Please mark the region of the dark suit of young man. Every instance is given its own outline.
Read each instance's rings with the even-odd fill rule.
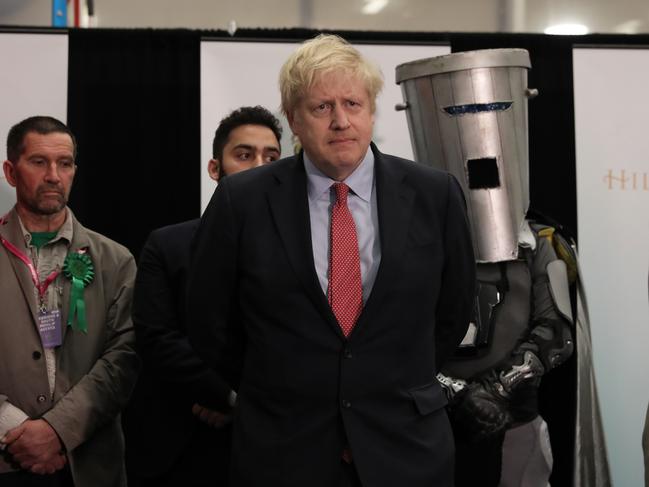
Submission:
[[[193,351],[186,336],[185,303],[186,282],[190,257],[190,243],[199,223],[199,218],[155,230],[149,237],[140,255],[133,309],[133,317],[137,327],[137,336],[144,367],[125,417],[124,426],[127,433],[127,454],[130,482],[136,487],[143,485],[201,485],[214,484],[218,478],[224,478],[228,471],[230,431],[228,427],[217,429],[199,420],[192,412],[192,405],[203,402],[203,398],[224,392],[219,389],[220,379]],[[213,473],[206,478],[207,471]]]
[[[190,257],[190,245],[199,223],[197,219],[157,229],[152,232],[141,253],[134,294],[133,313],[138,349],[143,359],[143,371],[125,416],[129,485],[134,487],[183,485],[187,487],[226,486],[229,466],[230,436],[229,418],[205,406],[211,397],[230,394],[231,389],[214,370],[196,354],[188,340],[185,299]],[[210,177],[216,179],[268,163],[279,157],[281,130],[275,117],[263,107],[240,107],[222,120],[215,133],[212,158],[208,167]]]

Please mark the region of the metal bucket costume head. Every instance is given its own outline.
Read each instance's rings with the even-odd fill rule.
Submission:
[[[527,88],[527,73],[531,65],[528,52],[522,49],[493,49],[458,53],[405,63],[396,67],[396,82],[401,85],[406,104],[396,107],[406,110],[411,139],[417,162],[434,166],[452,173],[462,185],[466,197],[475,253],[478,262],[497,262],[515,260],[518,256],[518,235],[529,205],[528,158],[528,121],[527,99],[537,93]]]

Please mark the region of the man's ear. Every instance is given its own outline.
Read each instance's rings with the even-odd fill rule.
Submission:
[[[14,166],[12,162],[8,160],[5,160],[3,164],[3,169],[5,177],[7,181],[12,187],[16,187],[16,183]]]
[[[222,176],[221,171],[221,162],[217,159],[211,159],[208,163],[208,173],[211,179],[218,182]]]
[[[291,110],[286,113],[287,121],[292,132],[297,136],[296,131],[294,127],[295,119],[294,115],[293,110]]]

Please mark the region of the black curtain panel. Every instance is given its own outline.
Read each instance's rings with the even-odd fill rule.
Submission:
[[[200,212],[200,35],[194,31],[174,30],[70,30],[69,40],[68,124],[79,142],[78,170],[69,205],[83,224],[127,246],[137,256],[150,230],[165,225],[198,217]]]

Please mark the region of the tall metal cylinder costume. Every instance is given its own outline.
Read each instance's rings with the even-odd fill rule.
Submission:
[[[538,392],[542,377],[569,359],[577,347],[577,401],[561,397],[552,399],[565,402],[566,414],[576,415],[572,485],[577,487],[610,485],[606,456],[590,359],[590,334],[583,307],[576,304],[582,293],[569,291],[578,287],[578,265],[573,248],[555,228],[526,219],[529,204],[528,119],[527,99],[537,94],[527,87],[527,74],[531,66],[528,52],[519,48],[463,52],[405,63],[397,67],[396,80],[401,86],[416,161],[447,170],[455,176],[464,190],[477,262],[478,283],[474,319],[454,358],[446,365],[438,377],[449,394],[449,411],[456,438],[457,454],[456,485],[547,487],[552,469],[552,456],[547,425],[539,415]]]

